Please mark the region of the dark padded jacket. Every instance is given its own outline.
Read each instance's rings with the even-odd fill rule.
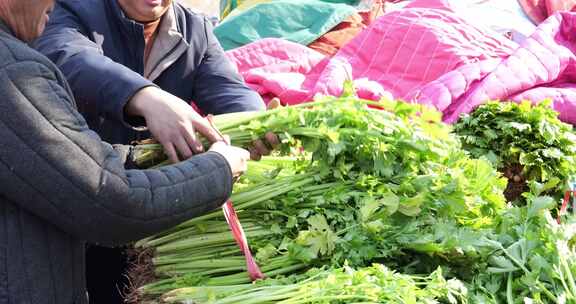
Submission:
[[[13,37],[5,26],[0,23],[0,304],[87,304],[84,274],[84,251],[85,241],[111,245],[137,240],[219,207],[231,193],[232,179],[230,168],[222,156],[214,152],[203,153],[186,161],[157,170],[125,170],[122,153],[100,139],[97,134],[89,129],[84,119],[76,110],[73,98],[64,77],[50,60]]]
[[[126,17],[116,0],[58,0],[43,35],[36,43],[37,49],[55,62],[67,78],[78,103],[79,109],[93,129],[105,140],[111,143],[125,144],[133,140],[148,137],[147,132],[137,132],[128,126],[140,124],[132,120],[127,123],[124,116],[124,106],[137,91],[147,86],[156,85],[166,91],[186,101],[193,101],[204,114],[220,114],[264,109],[264,103],[257,93],[249,89],[228,59],[212,32],[212,26],[205,16],[192,12],[176,2],[165,16],[171,14],[174,26],[170,28],[171,40],[161,45],[163,49],[162,59],[153,69],[158,72],[146,76],[143,56],[145,44],[142,25]],[[160,23],[161,29],[169,26]]]

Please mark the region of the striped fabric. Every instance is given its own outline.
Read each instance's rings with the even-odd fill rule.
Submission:
[[[221,19],[224,19],[233,9],[237,7],[237,2],[242,0],[221,0],[220,3],[220,15]]]
[[[269,2],[273,0],[220,0],[220,6],[221,20],[229,16],[232,11],[236,12],[245,10],[251,7],[260,3]]]
[[[232,12],[234,11],[233,15],[237,14],[250,8],[258,4],[267,2],[271,2],[274,0],[220,0],[220,8],[221,20],[225,19],[226,17],[230,17]],[[359,10],[371,8],[373,0],[328,0],[325,2],[332,3],[342,3],[356,6]],[[388,2],[400,2],[406,0],[388,0]]]

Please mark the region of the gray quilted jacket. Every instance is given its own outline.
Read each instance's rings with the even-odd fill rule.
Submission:
[[[216,208],[222,204],[231,193],[232,178],[229,166],[223,157],[213,152],[208,152],[181,163],[157,170],[125,170],[123,153],[100,139],[87,125],[76,109],[70,90],[63,76],[49,60],[14,37],[4,24],[0,24],[0,304],[87,304],[84,274],[84,241],[109,245],[120,244],[140,239]]]

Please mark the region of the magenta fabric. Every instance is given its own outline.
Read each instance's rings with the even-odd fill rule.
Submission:
[[[576,0],[518,0],[526,14],[534,23],[538,24],[542,22],[550,16],[559,11],[574,11],[576,8]]]
[[[264,97],[280,97],[285,104],[293,104],[306,101],[311,92],[314,83],[317,79],[326,59],[324,55],[303,45],[275,38],[267,38],[227,52],[229,59],[237,66],[240,73],[248,85]]]
[[[488,100],[520,100],[525,98],[536,101],[551,97],[555,109],[559,111],[561,119],[567,122],[576,123],[576,62],[574,54],[576,50],[576,15],[568,12],[557,13],[542,23],[534,34],[519,45],[488,29],[478,28],[469,24],[453,12],[447,2],[442,0],[415,0],[406,8],[385,14],[332,57],[327,57],[304,46],[277,39],[268,39],[228,52],[229,58],[236,64],[247,83],[265,97],[279,97],[284,104],[296,104],[308,101],[318,94],[340,95],[345,79],[352,79],[360,97],[375,100],[382,98],[393,98],[431,105],[443,112],[446,121],[453,122],[463,113],[469,112],[478,105]]]
[[[320,54],[303,46],[277,39],[265,39],[228,52],[229,58],[238,65],[239,70],[248,84],[261,94],[279,97],[284,104],[295,104],[307,101],[317,94],[327,94],[336,95],[341,94],[343,83],[346,79],[353,79],[361,97],[375,99],[387,96],[401,98],[411,90],[463,65],[481,60],[506,56],[514,50],[515,44],[501,36],[472,26],[451,11],[446,1],[436,0],[415,0],[410,7],[386,14],[345,46],[333,58],[327,58]]]
[[[537,102],[547,98],[552,100],[552,107],[559,112],[561,121],[576,124],[576,55],[576,14],[567,12],[559,12],[549,18],[539,26],[535,33],[521,44],[519,48],[507,59],[486,61],[458,68],[412,93],[412,100],[422,103],[432,104],[444,112],[444,119],[448,122],[453,122],[457,120],[461,113],[467,113],[487,100],[507,100],[520,101],[525,99]]]

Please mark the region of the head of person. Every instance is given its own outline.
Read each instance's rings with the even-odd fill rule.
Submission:
[[[11,30],[18,39],[26,42],[30,42],[40,36],[44,30],[45,26],[49,19],[49,15],[54,6],[55,0],[0,0],[0,18]]]
[[[120,6],[124,12],[129,18],[142,23],[146,23],[158,20],[165,14],[168,9],[172,4],[173,0],[117,0]]]

